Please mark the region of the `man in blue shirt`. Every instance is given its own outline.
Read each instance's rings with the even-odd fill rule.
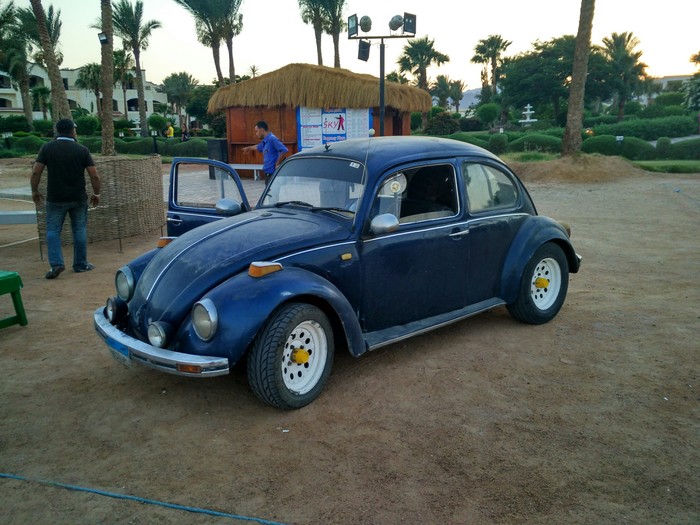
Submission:
[[[284,158],[282,154],[288,152],[288,148],[269,130],[268,124],[264,121],[260,121],[255,124],[254,130],[256,135],[261,141],[259,144],[243,148],[243,151],[252,151],[256,150],[263,153],[263,173],[264,171],[266,182]]]

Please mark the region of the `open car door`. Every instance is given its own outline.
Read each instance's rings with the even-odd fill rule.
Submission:
[[[251,210],[238,173],[231,167],[219,161],[199,158],[174,158],[171,166],[167,216],[167,228],[168,236],[178,236],[200,225]]]

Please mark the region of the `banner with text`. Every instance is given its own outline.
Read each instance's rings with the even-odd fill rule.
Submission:
[[[298,135],[298,145],[299,151],[331,142],[336,142],[354,138],[367,138],[371,127],[371,110],[367,109],[337,108],[331,108],[327,109],[299,107],[297,111]]]

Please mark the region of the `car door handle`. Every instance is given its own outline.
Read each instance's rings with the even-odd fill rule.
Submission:
[[[452,238],[459,238],[465,235],[469,234],[469,229],[468,227],[462,230],[454,231],[448,235]]]
[[[183,221],[180,219],[169,217],[165,220],[168,222],[172,223],[176,226],[181,224]]]

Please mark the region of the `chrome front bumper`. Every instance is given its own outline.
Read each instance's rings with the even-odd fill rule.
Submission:
[[[97,332],[107,345],[115,359],[126,366],[130,366],[134,362],[150,368],[180,376],[195,377],[211,377],[229,374],[229,360],[221,357],[192,355],[159,348],[143,342],[124,333],[112,325],[104,314],[104,308],[99,308],[94,313],[94,325]],[[184,371],[180,367],[187,367],[191,370],[197,368],[200,372]]]

